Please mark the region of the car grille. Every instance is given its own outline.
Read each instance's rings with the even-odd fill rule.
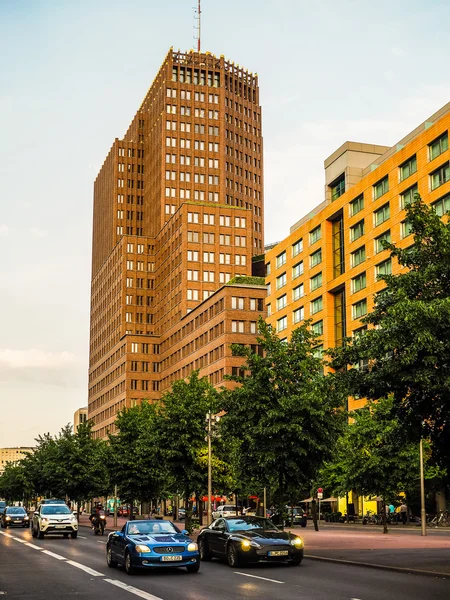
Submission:
[[[174,545],[172,546],[167,546],[155,547],[154,546],[153,551],[158,554],[163,554],[180,553],[185,551],[185,547],[183,546],[178,546]]]

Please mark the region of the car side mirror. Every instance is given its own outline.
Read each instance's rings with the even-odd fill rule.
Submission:
[[[189,531],[188,533],[188,530],[184,529],[180,532],[183,533],[181,534],[188,535]]]

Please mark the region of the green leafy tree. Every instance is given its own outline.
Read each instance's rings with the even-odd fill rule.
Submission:
[[[340,376],[344,381],[349,394],[375,400],[388,397],[393,398],[393,410],[416,443],[423,437],[431,441],[434,461],[449,470],[450,461],[450,224],[447,218],[441,219],[433,208],[423,203],[417,194],[415,200],[406,207],[407,219],[413,235],[413,244],[406,249],[385,243],[393,258],[404,268],[399,274],[382,276],[386,286],[375,298],[373,310],[363,321],[369,328],[363,335],[348,341],[344,346],[332,351],[333,366],[341,371]],[[368,365],[368,369],[351,368],[363,361]]]
[[[239,386],[223,392],[223,406],[226,413],[221,420],[222,437],[229,438],[232,443],[232,457],[237,478],[243,486],[260,492],[265,486],[271,489],[271,496],[282,511],[290,500],[296,500],[300,492],[310,489],[311,484],[324,460],[329,459],[344,422],[343,402],[345,397],[333,384],[333,379],[324,376],[324,364],[319,345],[319,336],[312,332],[309,321],[294,330],[289,341],[282,341],[273,329],[260,319],[259,325],[260,335],[258,341],[263,351],[261,355],[242,345],[233,345],[233,353],[246,359],[240,375],[229,377]]]
[[[33,490],[27,473],[26,464],[20,460],[18,464],[8,463],[0,477],[0,497],[5,498],[8,502],[17,501],[23,501],[27,504],[32,495]]]

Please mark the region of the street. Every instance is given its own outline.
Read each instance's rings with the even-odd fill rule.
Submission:
[[[61,600],[67,598],[104,599],[131,600],[133,596],[150,600],[209,600],[216,597],[225,600],[255,599],[270,600],[304,599],[309,600],[420,600],[440,600],[448,596],[450,588],[448,579],[427,576],[406,574],[305,559],[300,567],[290,567],[284,564],[260,565],[234,570],[221,562],[202,563],[199,574],[189,574],[183,569],[164,570],[127,576],[123,569],[108,569],[105,559],[106,535],[101,538],[94,536],[89,528],[81,527],[78,539],[48,538],[41,540],[32,538],[29,529],[0,530],[0,594],[16,600]]]

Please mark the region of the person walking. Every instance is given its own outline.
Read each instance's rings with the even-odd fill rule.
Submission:
[[[405,501],[402,501],[402,503],[400,507],[400,515],[403,525],[405,525],[407,521],[407,515],[408,509],[406,504]]]

